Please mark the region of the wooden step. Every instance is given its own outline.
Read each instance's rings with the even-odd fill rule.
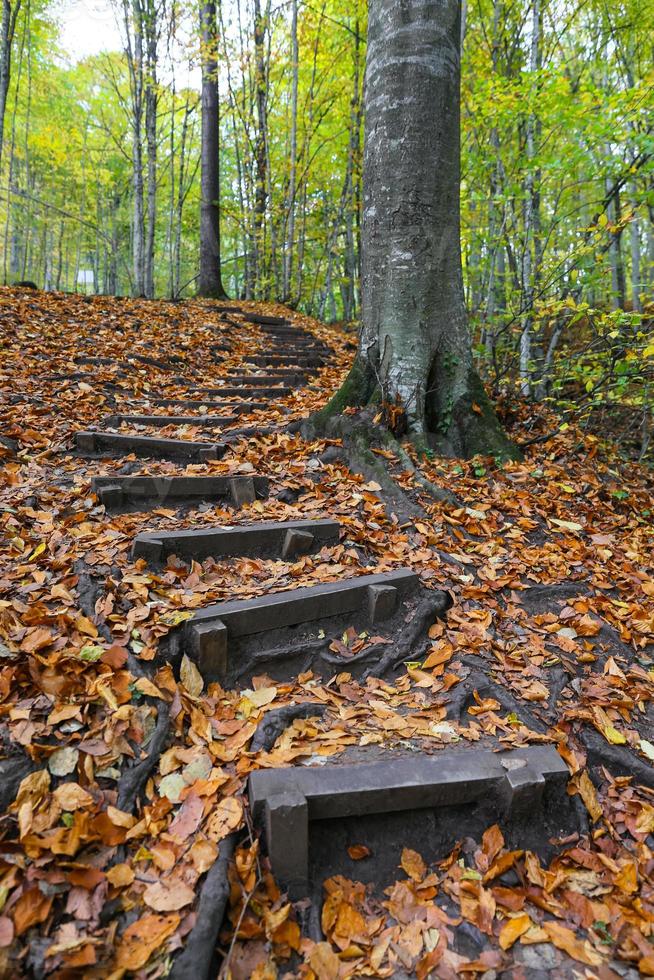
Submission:
[[[221,680],[226,677],[230,666],[228,648],[231,641],[267,632],[364,612],[367,622],[373,625],[394,615],[401,601],[419,589],[419,581],[415,573],[409,569],[400,569],[387,573],[367,575],[325,584],[270,594],[254,599],[229,601],[211,605],[197,612],[179,633],[177,646],[194,659],[203,675]]]
[[[302,368],[316,368],[324,365],[324,359],[319,356],[315,356],[299,354],[295,355],[291,354],[260,354],[246,356],[244,359],[246,363],[254,364],[266,367],[282,366],[287,365],[291,367],[296,365]]]
[[[210,395],[221,395],[224,397],[241,397],[246,400],[251,400],[255,398],[266,397],[272,398],[277,397],[282,398],[287,396],[292,393],[295,389],[285,386],[274,387],[240,386],[236,387],[228,386],[217,388],[197,388],[191,389],[195,392]]]
[[[135,424],[156,427],[163,427],[171,425],[194,425],[208,427],[224,427],[234,423],[237,419],[236,415],[223,416],[211,415],[128,415],[116,414],[107,417],[101,421],[103,425],[109,427],[116,427],[122,424]]]
[[[151,400],[152,404],[164,406],[172,406],[176,405],[190,407],[195,407],[199,408],[204,407],[211,408],[218,412],[224,412],[236,415],[241,414],[248,414],[255,411],[269,409],[270,406],[268,402],[239,401],[235,402],[215,401],[208,399],[199,400],[197,399],[190,399],[181,398],[156,398]]]
[[[306,374],[299,372],[285,372],[276,375],[270,374],[266,375],[246,374],[248,375],[238,374],[230,375],[227,379],[231,384],[248,386],[253,387],[270,387],[278,384],[301,385],[306,379]]]
[[[422,856],[432,860],[440,855],[429,853],[438,834],[430,834],[432,822],[445,821],[454,814],[459,837],[467,836],[466,810],[470,817],[470,830],[477,830],[478,809],[487,814],[488,824],[498,821],[519,836],[538,839],[538,833],[547,840],[549,833],[542,834],[540,820],[546,816],[563,835],[575,825],[566,791],[569,771],[553,745],[538,745],[499,753],[474,747],[464,747],[437,752],[434,756],[415,753],[387,753],[387,758],[371,764],[331,764],[258,770],[249,775],[248,794],[254,821],[262,829],[275,880],[294,901],[308,896],[310,887],[313,843],[320,849],[320,840],[333,826],[341,847],[322,847],[335,866],[334,872],[342,871],[348,844],[366,844],[368,828],[377,833],[375,857],[381,859],[379,833],[385,815],[398,814],[387,822],[387,847],[398,848],[405,839],[393,832],[398,825],[408,825],[410,813],[423,828]],[[399,864],[399,852],[390,865]],[[456,837],[449,841],[450,850]]]
[[[205,527],[196,529],[165,532],[142,532],[135,538],[132,549],[132,558],[142,557],[151,562],[164,562],[169,555],[200,561],[210,557],[245,556],[268,557],[278,557],[285,560],[319,549],[324,546],[339,543],[339,523],[331,520],[302,520],[285,522],[260,522],[255,524],[232,527]]]
[[[199,442],[104,432],[84,431],[75,433],[75,444],[78,452],[92,454],[111,454],[128,455],[133,454],[137,456],[201,462],[218,459],[225,453],[227,447],[222,443]]]
[[[102,504],[112,512],[134,509],[149,509],[153,507],[189,505],[194,507],[204,501],[225,500],[237,507],[268,497],[269,483],[265,476],[234,475],[230,476],[97,476],[92,479],[91,486]]]

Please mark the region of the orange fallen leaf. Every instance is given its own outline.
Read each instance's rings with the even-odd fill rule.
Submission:
[[[125,970],[137,970],[146,964],[153,952],[161,947],[167,938],[176,930],[180,920],[179,915],[175,914],[170,916],[151,914],[146,914],[128,927],[119,940],[116,957],[116,965]]]
[[[507,920],[502,927],[499,936],[499,944],[504,951],[508,949],[531,927],[532,922],[529,916],[523,913]]]

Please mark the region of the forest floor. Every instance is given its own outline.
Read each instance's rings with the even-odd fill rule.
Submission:
[[[226,840],[238,839],[216,973],[233,978],[458,977],[631,977],[654,974],[654,737],[654,475],[617,455],[610,442],[569,429],[529,449],[523,463],[413,459],[420,475],[455,494],[457,503],[439,502],[401,461],[379,451],[415,515],[401,521],[374,480],[351,471],[330,445],[283,430],[323,406],[342,380],[354,356],[352,337],[277,306],[240,306],[284,315],[331,347],[334,357],[305,385],[238,422],[275,431],[234,441],[222,459],[188,466],[162,461],[81,457],[73,451],[73,435],[118,410],[169,412],[151,399],[183,397],[194,384],[211,385],[262,345],[257,325],[226,323],[211,303],[171,304],[2,289],[0,293],[1,336],[0,732],[4,746],[0,826],[0,976],[156,978],[168,974],[198,923],[197,897]],[[508,846],[497,824],[473,842],[464,829],[435,863],[400,842],[396,880],[381,891],[361,884],[356,869],[376,860],[365,844],[351,849],[351,873],[325,880],[321,933],[307,934],[305,910],[279,893],[248,814],[246,779],[256,769],[336,760],[354,747],[433,753],[480,743],[506,748],[553,743],[570,769],[568,792],[580,825],[548,858]],[[201,607],[226,598],[243,598],[402,567],[414,569],[427,589],[447,589],[454,605],[431,626],[418,656],[391,677],[354,680],[347,662],[372,639],[347,630],[330,647],[343,666],[321,677],[307,670],[288,684],[260,675],[246,690],[207,685],[188,659],[176,673],[157,657],[160,641]],[[343,526],[341,542],[289,561],[248,558],[169,563],[158,571],[130,558],[131,542],[140,530],[333,517]],[[118,472],[266,475],[271,494],[237,510],[215,505],[109,515],[90,489],[91,476]],[[297,718],[268,749],[249,750],[260,721],[275,708],[314,701],[316,716]],[[550,431],[553,419],[517,401],[500,409],[515,441]],[[153,430],[148,434],[179,439],[216,438],[200,425]],[[107,363],[79,364],[79,355],[107,358]],[[169,358],[181,358],[172,376]]]

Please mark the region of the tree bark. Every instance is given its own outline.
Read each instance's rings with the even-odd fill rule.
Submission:
[[[291,56],[292,68],[290,120],[289,163],[289,180],[287,202],[286,237],[283,266],[282,299],[286,303],[290,300],[293,265],[293,255],[295,236],[296,195],[297,179],[297,142],[299,53],[298,38],[298,5],[297,0],[292,0],[291,13]]]
[[[3,145],[4,123],[11,73],[11,54],[17,16],[21,5],[21,0],[17,0],[12,10],[11,0],[2,0],[2,19],[0,29],[0,165],[2,160]]]
[[[201,191],[199,296],[222,298],[226,296],[221,277],[220,252],[220,167],[219,98],[218,83],[216,6],[214,0],[205,0],[201,9],[202,61],[202,129],[201,154]]]
[[[503,433],[472,364],[471,344],[464,301],[460,247],[460,0],[372,0],[369,6],[368,53],[365,86],[365,137],[363,174],[362,285],[362,332],[358,357],[347,380],[324,412],[327,416],[349,405],[362,405],[380,398],[416,444],[426,443],[449,455],[469,456],[479,453],[513,455],[517,452]]]
[[[531,393],[532,369],[532,340],[533,308],[535,296],[539,229],[539,200],[534,163],[536,152],[536,138],[538,127],[536,113],[532,107],[527,120],[526,135],[527,174],[525,182],[524,229],[524,241],[522,257],[522,330],[520,340],[520,378],[522,394],[528,397]],[[530,49],[529,69],[532,79],[540,67],[541,0],[532,0],[532,29]]]
[[[268,193],[268,159],[267,126],[268,98],[265,38],[269,25],[269,1],[266,8],[266,13],[262,16],[260,0],[254,0],[255,89],[256,111],[256,132],[254,152],[256,170],[255,187],[254,218],[253,222],[255,262],[255,290],[260,294],[266,288],[265,277],[265,222]]]
[[[162,13],[161,7],[156,8],[153,2],[146,2],[144,6],[143,24],[145,29],[146,73],[144,90],[147,173],[147,224],[144,251],[144,289],[146,297],[153,298],[155,293],[154,280],[154,262],[156,218],[157,166],[157,115],[158,107],[157,72],[157,52],[160,28],[159,23]]]

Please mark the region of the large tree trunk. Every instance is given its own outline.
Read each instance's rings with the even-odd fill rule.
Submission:
[[[404,426],[412,439],[449,454],[468,456],[478,453],[513,454],[473,367],[461,271],[459,186],[460,182],[460,0],[371,0],[369,7],[368,59],[365,86],[365,125],[362,256],[362,329],[359,355],[349,377],[326,411],[326,416],[349,405],[364,404],[380,397],[387,406],[396,406],[388,417]]]
[[[201,10],[202,52],[202,112],[200,258],[199,296],[221,298],[226,296],[221,277],[220,248],[219,105],[217,51],[217,35],[216,8],[214,0],[205,0]]]

